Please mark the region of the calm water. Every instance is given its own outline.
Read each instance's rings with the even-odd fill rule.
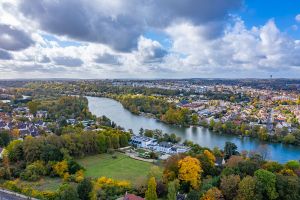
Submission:
[[[127,110],[118,102],[114,100],[106,98],[92,97],[87,97],[89,102],[89,108],[92,113],[97,116],[105,115],[113,121],[126,129],[132,129],[134,133],[138,133],[140,128],[149,129],[159,129],[167,133],[174,133],[182,138],[182,141],[189,140],[199,144],[199,145],[204,146],[211,148],[216,147],[223,148],[226,141],[234,142],[238,147],[239,151],[245,150],[250,151],[258,151],[261,149],[268,149],[268,159],[275,160],[282,163],[291,160],[300,160],[300,147],[290,145],[286,145],[274,143],[264,143],[256,139],[250,138],[240,138],[236,136],[221,134],[216,134],[205,128],[199,127],[194,127],[186,128],[178,127],[170,125],[160,122],[155,119],[142,116],[135,115],[131,113]]]

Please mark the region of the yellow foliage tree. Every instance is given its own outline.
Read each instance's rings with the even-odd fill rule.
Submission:
[[[84,178],[84,171],[82,170],[80,170],[76,172],[75,175],[75,180],[77,183],[81,182]]]
[[[206,156],[207,158],[208,159],[211,166],[214,166],[215,164],[216,159],[214,155],[209,151],[208,150],[204,150],[203,155],[204,153],[205,158]]]
[[[15,130],[14,128],[11,132],[11,136],[14,138],[19,138],[20,134],[20,130],[15,128]]]
[[[63,160],[63,161],[56,163],[53,167],[54,170],[56,174],[60,176],[60,177],[64,177],[64,173],[68,171],[68,165],[66,160]]]
[[[97,200],[97,191],[102,188],[109,187],[113,187],[111,186],[123,188],[128,188],[128,191],[131,186],[131,184],[127,181],[120,181],[114,180],[110,178],[105,177],[101,177],[97,179],[97,180],[93,182],[93,189],[91,193],[91,200]]]
[[[70,181],[70,174],[67,172],[63,174],[63,180],[66,181]]]
[[[279,173],[286,176],[297,176],[293,170],[289,169],[282,169]]]
[[[221,191],[218,188],[214,187],[210,189],[204,194],[204,196],[200,199],[203,200],[224,200],[224,198]]]
[[[201,174],[203,171],[199,160],[190,156],[188,156],[178,162],[179,173],[178,176],[179,180],[183,181],[188,182],[190,183],[193,189],[198,189],[200,182],[200,178]]]

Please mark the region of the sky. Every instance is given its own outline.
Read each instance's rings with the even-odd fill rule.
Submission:
[[[271,75],[275,78],[300,78],[300,2],[296,0],[161,0],[52,0],[0,0],[0,79],[30,78],[70,78],[93,79],[128,78],[140,79],[157,78],[267,78]]]

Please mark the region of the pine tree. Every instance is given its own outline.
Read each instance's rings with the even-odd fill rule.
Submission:
[[[154,177],[151,177],[149,180],[148,184],[148,188],[145,195],[145,199],[148,200],[157,200],[156,186],[156,182]]]

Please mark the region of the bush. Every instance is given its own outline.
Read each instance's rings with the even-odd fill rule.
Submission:
[[[20,174],[21,179],[29,181],[36,181],[41,178],[39,177],[42,176],[46,174],[46,167],[45,167],[43,162],[41,161],[37,161],[27,166],[25,170]]]
[[[78,193],[81,200],[89,200],[90,198],[90,194],[93,188],[93,186],[91,180],[87,178],[85,178],[78,184],[77,189],[77,193]]]
[[[286,168],[290,169],[295,170],[300,168],[300,162],[295,160],[290,160],[292,161],[288,161],[285,165]]]
[[[68,163],[68,170],[70,174],[75,174],[77,171],[85,169],[83,167],[74,160],[72,159],[73,160],[69,160]]]

